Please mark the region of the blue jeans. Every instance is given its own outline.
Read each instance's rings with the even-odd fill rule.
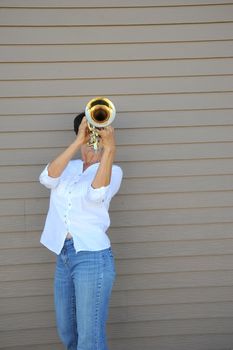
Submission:
[[[81,251],[76,253],[73,243],[73,238],[65,241],[62,251],[57,257],[54,282],[54,298],[58,333],[67,350],[108,350],[106,331],[106,322],[108,318],[108,308],[112,289],[116,275],[114,259],[111,247],[97,251]]]

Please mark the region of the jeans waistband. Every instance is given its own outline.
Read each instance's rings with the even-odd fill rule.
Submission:
[[[64,246],[68,247],[72,245],[73,245],[74,241],[73,242],[73,238],[68,238],[68,239],[66,238],[64,242]],[[112,251],[112,249],[111,244],[109,247],[101,250],[102,251]],[[90,252],[100,252],[100,250],[95,251],[94,249],[94,251],[90,250]]]

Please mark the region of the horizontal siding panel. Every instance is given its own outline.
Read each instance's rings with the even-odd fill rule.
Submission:
[[[40,231],[32,231],[28,232],[24,231],[18,232],[9,232],[1,233],[0,236],[1,244],[1,248],[6,248],[10,249],[19,248],[23,248],[39,247],[40,245],[39,241],[41,233],[41,229]]]
[[[119,227],[111,227],[108,233],[114,246],[118,243],[154,242],[165,241],[173,241],[186,240],[186,241],[199,239],[200,240],[232,238],[233,222],[227,223],[214,223],[189,225],[185,224],[175,225],[156,225],[152,226],[128,227],[121,228]],[[37,247],[41,246],[39,242],[42,228],[38,231],[27,231],[23,230],[18,232],[11,231],[1,232],[1,249],[28,248]]]
[[[233,290],[233,286],[225,287],[220,286],[216,287],[212,286],[213,287],[206,287],[200,288],[196,287],[186,288],[182,288],[139,290],[118,291],[114,290],[113,291],[110,303],[110,307],[124,307],[138,305],[154,305],[173,304],[194,303],[228,301],[232,301]],[[41,295],[21,297],[0,298],[0,314],[4,315],[11,314],[28,313],[33,312],[54,311],[53,293],[45,295]],[[190,318],[189,322],[191,322]]]
[[[163,144],[169,145],[170,144],[192,143],[211,142],[233,142],[233,126],[229,125],[227,126],[206,126],[198,127],[167,127],[153,128],[116,130],[116,139],[118,145],[142,145]],[[49,131],[45,132],[37,131],[32,132],[19,132],[16,139],[15,132],[2,133],[0,139],[0,144],[1,150],[8,149],[23,148],[27,149],[41,147],[67,147],[74,140],[75,136],[74,131]]]
[[[192,159],[203,158],[228,158],[232,156],[232,148],[233,144],[230,142],[226,142],[222,143],[221,142],[217,143],[184,144],[162,145],[157,145],[125,146],[118,146],[118,152],[116,156],[116,161],[131,161],[164,160]],[[17,152],[20,154],[25,153],[25,149]],[[11,151],[5,151],[6,157],[8,152],[11,157]],[[46,159],[46,153],[43,149],[43,153],[45,153],[44,159]],[[22,162],[25,160],[22,154]],[[33,150],[33,154],[35,152],[37,150]],[[47,160],[50,161],[51,157]]]
[[[163,242],[127,243],[115,245],[114,249],[115,253],[118,258],[123,258],[127,257],[131,258],[156,257],[176,256],[199,255],[207,255],[232,254],[233,246],[233,239],[222,239],[214,240],[214,239],[207,242],[203,240],[189,241],[167,242]],[[4,254],[4,251],[1,252]]]
[[[149,22],[148,25],[127,25],[127,31],[125,26],[101,26],[61,27],[11,27],[0,27],[0,44],[57,44],[76,44],[121,43],[157,42],[182,41],[219,40],[232,40],[233,23],[211,23],[185,24],[151,25]]]
[[[46,339],[46,344],[38,345],[34,345],[33,343],[33,350],[49,350],[53,349],[60,350],[64,350],[64,347],[62,343],[61,342],[54,344],[56,343],[52,341],[52,342],[48,344],[48,339],[43,337],[47,335],[48,334],[44,334],[43,330],[42,333],[43,339]],[[12,346],[8,347],[7,350],[32,350],[32,345],[21,345],[23,346],[18,345],[16,346]],[[32,335],[33,334],[31,334],[28,339],[31,339]],[[20,335],[20,337],[24,338],[24,335]],[[17,338],[19,335],[14,333]],[[56,339],[57,343],[59,340],[60,339]],[[39,331],[41,335],[41,328]],[[30,333],[30,329],[29,332],[26,334]],[[25,342],[24,340],[23,343]],[[6,337],[5,339],[7,339]],[[20,332],[21,334],[21,331]],[[8,335],[9,337],[9,334]],[[33,338],[34,340],[34,337]]]
[[[215,110],[189,110],[181,111],[183,110],[173,111],[143,111],[143,119],[142,116],[142,112],[117,112],[117,115],[112,124],[115,129],[119,129],[130,128],[137,129],[151,127],[169,127],[176,126],[174,127],[195,126],[216,126],[220,125],[220,119],[221,121],[221,126],[228,125],[233,125],[233,109],[219,109]],[[0,116],[1,130],[3,132],[9,132],[20,131],[24,132],[29,131],[62,131],[64,132],[73,130],[73,120],[78,112],[75,114],[62,114],[14,115]]]
[[[50,342],[48,345],[48,343],[41,345],[33,345],[33,350],[64,350],[64,346],[60,343],[58,344],[57,342],[56,345],[53,341],[52,345]],[[8,350],[31,350],[31,345],[21,345],[23,346],[9,347],[8,346]],[[39,330],[41,335],[43,336],[44,338],[44,334],[42,330],[42,334],[41,334],[41,330]],[[58,339],[57,341],[59,341]]]
[[[126,350],[130,349],[139,350],[143,348],[150,350],[154,350],[155,346],[162,350],[176,350],[177,348],[180,350],[195,350],[199,349],[204,350],[217,350],[221,349],[228,350],[232,346],[233,340],[233,336],[230,334],[215,334],[211,335],[196,335],[194,336],[190,335],[155,337],[134,338],[130,339],[121,339],[109,342],[110,346],[114,347],[115,350]]]
[[[15,182],[27,182],[38,181],[39,175],[45,166],[46,165],[19,166],[21,165],[17,166],[11,166],[13,167],[7,166],[3,166],[1,167],[0,178],[0,183],[4,182],[5,183],[10,182],[8,183]]]
[[[233,191],[221,192],[222,191],[212,192],[193,193],[173,194],[168,194],[164,193],[160,195],[156,193],[155,187],[151,187],[151,192],[155,192],[155,194],[134,195],[119,196],[115,199],[111,207],[111,211],[126,210],[140,210],[163,209],[175,209],[184,208],[188,209],[200,207],[200,208],[221,207],[233,206]]]
[[[231,333],[232,329],[231,318],[218,319],[213,318],[211,319],[177,320],[147,321],[144,323],[140,322],[127,322],[127,326],[123,323],[113,324],[115,323],[109,323],[107,328],[109,335],[109,339],[120,338],[134,338],[133,334],[137,331],[137,335],[142,337],[153,336],[167,336],[184,334],[211,334],[224,332],[225,333]],[[35,315],[38,316],[35,322],[32,315],[25,314],[25,320],[23,323],[19,323],[21,327],[15,329],[16,334],[21,338],[20,335],[24,332],[23,324],[30,322],[30,317],[34,321],[31,327],[32,333],[38,323],[39,328],[53,328],[55,322],[50,312],[49,314],[45,315],[49,318],[43,319],[41,314]],[[9,344],[15,345],[15,337],[12,333],[12,340]],[[10,328],[10,329],[6,334],[8,337],[5,338],[6,340],[14,329]],[[20,321],[16,316],[16,320],[13,319],[13,325],[15,325],[15,321]],[[41,326],[44,321],[45,327]],[[141,326],[143,323],[146,327]],[[111,314],[115,314],[113,310]],[[8,317],[10,322],[11,317]]]
[[[176,194],[178,193],[170,194],[172,193],[156,194],[156,199],[154,194],[128,195],[121,195],[114,198],[111,204],[111,211],[124,210],[170,209],[179,208],[216,207],[233,206],[233,200],[232,191],[228,190],[227,192],[219,191],[214,192],[188,193]],[[26,203],[22,203],[21,199],[17,204],[17,200],[14,200],[13,207],[10,206],[12,201],[0,200],[0,216],[7,215],[23,215],[24,213],[29,214],[45,214],[48,207],[48,203],[47,199],[43,200],[40,199],[36,200],[26,200]]]
[[[38,346],[42,346],[44,350],[47,345],[49,350],[56,349],[60,349],[64,350],[64,347],[60,347],[58,344],[58,347],[50,347],[50,343],[55,343],[59,342],[59,337],[58,339],[57,331],[54,326],[45,327],[41,326],[43,327],[36,329],[21,330],[12,332],[13,331],[5,331],[1,340],[0,349],[12,350],[12,346],[20,349],[21,345],[26,350],[28,345],[30,350],[32,349],[32,346],[36,350],[41,348]],[[23,321],[21,319],[20,323]]]
[[[17,231],[22,232],[20,231],[25,231],[25,219],[24,215],[20,216],[7,216],[2,218],[2,222],[4,226],[5,229],[2,230],[2,232],[9,232],[13,231],[13,232]],[[1,218],[0,220],[1,222]]]
[[[0,82],[0,97],[40,97],[44,96],[51,97],[80,96],[91,95],[98,91],[98,95],[103,96],[114,94],[144,94],[171,93],[212,92],[233,91],[233,82],[232,75],[228,76],[189,77],[181,77],[145,78],[138,78],[136,85],[135,83],[136,79],[102,79],[100,84],[98,80],[81,80],[41,81],[8,81]]]
[[[224,207],[226,208],[213,208],[179,209],[162,210],[132,211],[126,211],[116,212],[112,213],[112,225],[117,227],[149,225],[161,225],[165,224],[169,225],[184,224],[193,224],[223,222],[232,222],[233,208]],[[32,228],[36,223],[32,222],[33,217],[29,217],[26,225],[29,230],[32,224]],[[38,224],[40,222],[38,219]]]
[[[83,44],[59,45],[53,44],[49,45],[16,45],[5,45],[3,49],[0,52],[0,62],[41,62],[84,61],[103,61],[128,60],[169,59],[194,58],[233,57],[233,50],[232,39],[227,42],[218,40],[220,41],[188,42],[151,43],[147,43],[103,44],[93,45]]]
[[[169,196],[169,201],[172,200],[170,192],[176,192],[173,197],[176,202],[177,200],[177,205],[179,205],[179,195],[184,201],[185,205],[189,204],[185,202],[185,198],[189,197],[190,200],[194,199],[195,201],[195,196],[207,196],[212,195],[219,196],[224,195],[227,201],[227,196],[226,192],[210,193],[194,193],[182,194],[178,195],[177,192],[200,191],[216,191],[227,190],[231,191],[233,188],[233,175],[221,175],[209,176],[193,176],[192,178],[183,176],[179,177],[171,176],[166,178],[162,177],[149,178],[145,177],[145,179],[134,179],[132,178],[123,180],[121,188],[119,192],[123,196],[119,196],[114,199],[114,203],[120,202],[126,198],[127,200],[129,194],[133,195],[140,194],[155,193],[157,197],[153,198],[156,204],[157,199],[161,204],[161,208],[163,205],[163,198],[166,202]],[[163,193],[160,196],[159,193]],[[231,192],[228,193],[231,195]]]
[[[16,0],[1,0],[1,5],[8,8],[14,7],[16,8],[27,7],[34,8],[32,7],[38,8],[42,7],[46,8],[56,8],[62,7],[66,8],[73,7],[71,8],[105,7],[103,8],[110,7],[129,7],[162,6],[178,6],[183,5],[188,6],[199,5],[210,5],[214,4],[219,5],[219,0],[189,0],[187,4],[187,0],[144,0],[142,5],[142,0],[111,0],[111,2],[104,0],[98,0],[98,4],[95,0],[89,0],[88,3],[84,0],[50,0],[49,3],[45,0],[34,0],[33,2],[30,0],[21,0],[20,3]],[[224,3],[231,3],[233,0],[224,0]]]
[[[213,158],[231,158],[233,153],[233,143],[229,142],[222,143],[217,143],[184,144],[164,145],[118,146],[116,157],[116,162],[148,161],[163,160],[176,160],[195,159],[202,158],[200,159]],[[65,148],[46,148],[44,149],[28,149],[0,150],[0,165],[31,165],[47,163],[52,159],[62,152]]]
[[[118,162],[117,164],[121,166],[124,172],[123,184],[131,182],[130,183],[133,187],[137,178],[142,178],[146,175],[146,179],[155,177],[154,181],[158,181],[167,185],[172,181],[180,181],[179,178],[173,178],[176,176],[186,176],[190,175],[194,176],[192,181],[193,185],[197,182],[199,190],[202,187],[198,179],[204,180],[208,178],[208,184],[205,183],[206,186],[211,186],[215,183],[215,179],[225,179],[226,183],[221,181],[221,185],[218,183],[219,186],[228,186],[228,180],[231,180],[231,174],[233,174],[233,163],[232,158],[217,159],[168,160],[165,161],[161,160],[146,162],[148,161],[134,162]],[[40,165],[30,165],[24,166],[18,165],[6,166],[2,166],[0,174],[0,183],[5,183],[9,190],[7,183],[30,182],[37,182],[39,176],[46,164]],[[217,187],[221,190],[227,187]],[[157,177],[170,177],[164,179]],[[42,193],[42,188],[40,185],[40,193]],[[205,177],[207,174],[210,177]],[[146,186],[147,182],[143,185]]]
[[[130,210],[164,209],[187,208],[195,208],[200,207],[204,208],[216,207],[233,206],[232,190],[224,191],[219,190],[211,192],[204,191],[195,193],[196,192],[178,193],[164,193],[169,191],[169,185],[165,192],[162,187],[158,188],[154,186],[155,182],[148,180],[148,187],[143,189],[148,193],[133,193],[133,188],[123,195],[117,196],[111,204],[111,212]],[[15,191],[15,197],[14,197],[12,191],[8,196],[7,192],[2,194],[0,202],[0,216],[9,215],[38,214],[46,214],[48,207],[48,200],[46,199],[27,200],[26,203],[19,199],[18,202],[13,200],[13,208],[11,205],[12,200],[6,202],[6,206],[4,205],[5,199],[11,198],[16,198],[23,197],[30,198],[42,196],[37,186],[15,186],[15,183],[10,190]],[[175,181],[173,185],[171,182],[171,191],[179,192],[179,188],[175,191]],[[181,191],[184,192],[189,190],[187,188]],[[182,184],[182,179],[180,179],[180,183]],[[138,185],[140,186],[140,181],[138,181]],[[217,183],[215,183],[215,188],[217,187]],[[222,178],[223,184],[224,182],[224,178]],[[2,186],[0,184],[0,191]],[[196,191],[195,187],[193,190]]]
[[[113,245],[113,250],[115,254],[117,275],[128,275],[150,273],[164,273],[192,271],[208,271],[231,270],[233,261],[232,250],[228,249],[225,253],[221,251],[222,242],[220,242],[218,248],[210,256],[208,251],[206,252],[207,256],[192,256],[192,252],[190,256],[178,257],[165,257],[165,256],[154,258],[138,258],[137,253],[135,254],[135,258],[118,258],[118,252],[120,249],[115,250],[115,245]],[[28,259],[27,264],[24,265],[17,261],[18,265],[0,265],[0,275],[1,281],[12,281],[35,280],[52,278],[54,271],[54,261],[50,263],[45,261],[42,263],[34,263],[28,266]],[[226,255],[214,255],[215,254],[219,254],[219,252]],[[214,245],[210,240],[210,246]],[[50,260],[56,260],[52,256]],[[233,301],[233,296],[229,300]],[[203,254],[202,250],[199,254]],[[169,249],[169,242],[168,244],[167,243]],[[220,294],[219,297],[221,301]]]
[[[151,241],[153,242],[157,241],[188,240],[203,239],[232,238],[233,223],[208,223],[207,225],[203,224],[187,225],[181,223],[180,225],[160,225],[150,226],[148,225],[140,227],[124,227],[123,229],[119,227],[111,227],[109,232],[111,239],[114,244],[118,243],[141,242]]]
[[[225,332],[231,333],[231,319],[224,318],[226,319],[215,320],[217,319],[207,320],[202,320],[202,319],[190,321],[181,320],[161,321],[147,321],[146,323],[138,322],[128,322],[126,328],[125,324],[109,324],[107,328],[111,339],[118,338],[133,338],[133,334],[143,337],[148,336],[165,336],[165,330],[167,330],[167,336],[176,334],[174,333],[180,334],[182,329],[183,329],[184,334],[203,334],[203,328],[210,334],[218,333],[219,332],[223,332],[225,326]],[[28,333],[28,331],[22,330],[18,330],[14,333],[11,331],[7,332],[6,336],[4,339],[5,342],[9,337],[10,344],[14,344],[16,338],[18,338],[20,341],[24,339]],[[36,330],[32,330],[32,337],[34,338]],[[34,348],[38,350],[38,347]]]
[[[194,224],[208,224],[220,222],[221,223],[228,222],[232,222],[232,215],[233,207],[214,207],[212,208],[203,208],[181,209],[165,209],[141,211],[128,211],[112,212],[111,218],[113,227],[129,227],[142,226],[165,225]],[[9,232],[32,231],[41,230],[45,220],[45,215],[27,215],[26,217],[22,216],[11,216],[10,221],[8,216],[4,216],[0,217],[0,232]]]
[[[109,323],[122,322],[134,322],[158,320],[178,319],[186,319],[187,324],[189,319],[202,318],[231,317],[232,315],[233,302],[217,302],[215,303],[204,303],[184,304],[172,305],[174,304],[166,305],[132,306],[115,308],[110,310],[109,315]],[[14,315],[1,315],[0,326],[1,331],[25,329],[30,328],[30,329],[55,326],[55,317],[54,312],[47,312],[32,314],[34,313],[25,313],[23,316],[18,314]],[[181,333],[177,328],[177,334]],[[157,335],[161,335],[158,330]],[[202,333],[206,334],[205,329]]]
[[[155,60],[116,62],[90,62],[38,63],[13,63],[2,63],[0,67],[1,80],[5,80],[38,79],[98,79],[109,78],[160,77],[179,76],[202,75],[214,75],[233,74],[233,60],[230,58],[210,58],[212,59]],[[70,109],[66,109],[63,113],[68,113]],[[233,31],[233,26],[229,30]],[[138,109],[134,107],[133,111]],[[75,106],[77,111],[78,105]],[[84,102],[88,103],[88,99]],[[41,111],[37,109],[37,113]],[[35,113],[34,109],[31,113]],[[123,110],[127,111],[128,109]]]
[[[186,350],[188,345],[190,350],[197,350],[196,345],[203,350],[214,350],[225,349],[220,346],[230,346],[230,341],[233,341],[233,337],[229,333],[227,337],[219,334],[212,334],[210,339],[210,335],[196,334],[198,335],[183,335],[171,336],[163,335],[165,336],[143,337],[133,338],[120,338],[115,340],[111,337],[109,344],[118,350],[126,350],[131,348],[138,350],[144,346],[148,350],[154,350],[154,346],[159,346],[159,349],[164,350],[168,348],[172,350],[175,349],[174,344],[179,345],[180,350]],[[10,350],[32,349],[26,346],[29,344],[38,344],[32,347],[37,350],[50,350],[52,345],[55,345],[57,350],[63,349],[65,348],[53,343],[57,340],[55,328],[44,328],[43,330],[39,329],[12,331],[5,333],[4,339],[4,343],[9,341],[11,345],[16,344],[22,344],[23,348],[18,345],[17,347],[9,347]],[[196,320],[195,324],[203,325],[200,320]],[[42,345],[46,340],[50,341],[49,345]],[[177,326],[181,326],[182,321],[178,321]],[[151,327],[148,324],[148,332]],[[127,328],[124,324],[123,326],[127,331]],[[41,330],[43,333],[43,337],[41,337]],[[171,325],[167,327],[171,330]],[[164,322],[165,326],[168,322]],[[137,327],[136,323],[133,327]],[[31,343],[29,343],[29,339],[31,339]]]
[[[233,92],[214,92],[210,93],[198,93],[164,94],[138,95],[108,96],[116,106],[120,106],[120,110],[131,111],[135,109],[139,111],[150,110],[168,110],[175,109],[179,110],[192,109],[206,109],[229,108],[233,108]],[[77,110],[83,110],[83,108],[93,96],[85,97],[52,97],[48,98],[44,97],[32,98],[1,98],[2,110],[2,114],[31,113],[36,110],[41,113],[76,113]]]
[[[126,350],[130,349],[139,350],[146,347],[147,350],[154,350],[155,346],[159,346],[159,350],[176,350],[178,345],[180,350],[186,350],[188,346],[189,350],[196,350],[198,345],[198,349],[205,350],[228,350],[233,342],[233,338],[231,334],[222,335],[217,334],[213,334],[210,341],[210,335],[195,335],[174,336],[148,337],[123,339],[113,340],[109,339],[109,345],[117,350]],[[41,334],[41,330],[37,331],[36,341],[39,339],[38,343],[44,342],[48,337],[49,341],[49,345],[45,344],[41,345],[33,345],[33,350],[62,350],[65,348],[60,345],[54,343],[54,339],[51,340],[52,343],[50,345],[50,329],[43,329]],[[28,344],[28,340],[33,336],[33,343],[34,341],[34,332],[30,331],[26,333],[24,331],[21,339],[23,344]],[[21,345],[23,346],[10,347],[9,350],[31,350],[31,346]]]
[[[1,10],[2,19],[1,20],[1,26],[60,26],[86,26],[90,25],[93,26],[136,25],[186,23],[194,23],[223,22],[232,21],[233,6],[230,4],[219,5],[221,4],[206,7],[190,6],[167,8],[162,7],[136,8],[105,8],[103,17],[103,8],[93,8],[71,9],[67,8],[59,9],[41,9],[37,8],[35,9],[19,8],[15,9],[3,8]]]
[[[178,288],[197,287],[228,287],[232,286],[233,271],[222,270],[220,271],[193,271],[192,273],[188,272],[181,272],[161,274],[125,275],[119,275],[114,286],[114,290],[118,291],[137,290],[145,290],[146,285],[147,290],[154,289]],[[0,297],[4,298],[8,297],[21,297],[52,294],[53,290],[53,279],[48,279],[46,280],[10,281],[1,283],[1,293]]]
[[[20,199],[17,200],[15,197],[13,200],[6,200],[4,199],[0,201],[0,213],[1,217],[3,215],[24,215],[25,211],[25,209],[24,200]],[[6,186],[3,187],[6,188]]]
[[[233,239],[227,239],[182,241],[152,242],[141,242],[118,244],[114,244],[114,248],[115,256],[119,259],[138,259],[147,258],[191,256],[233,254]],[[54,256],[47,249],[39,248],[32,248],[28,249],[23,248],[21,249],[14,249],[10,252],[9,249],[1,249],[0,266],[20,264],[33,264],[50,262],[54,260]]]
[[[138,211],[112,212],[111,219],[112,217],[112,225],[114,228],[119,227],[123,228],[128,227],[139,227],[159,225],[184,225],[201,224],[232,223],[232,207],[204,208],[180,209],[172,209],[148,210],[144,212]],[[45,219],[45,215],[27,215],[26,217],[22,216],[11,216],[11,220],[9,220],[9,216],[4,216],[0,217],[0,221],[1,225],[0,232],[10,232],[33,231],[42,230]]]
[[[116,210],[123,206],[130,205],[134,201],[142,201],[143,205],[147,205],[143,202],[154,200],[155,208],[171,208],[177,201],[177,207],[180,207],[179,201],[184,202],[185,208],[189,202],[191,207],[200,200],[200,206],[209,206],[213,202],[215,206],[230,205],[233,187],[233,175],[216,175],[216,176],[174,177],[162,178],[158,177],[154,178],[137,179],[123,179],[122,185],[118,196],[112,200],[114,204],[110,209]],[[47,198],[50,192],[43,186],[39,183],[11,183],[10,185],[0,184],[0,215],[19,215],[24,213],[29,214],[38,214],[45,213],[48,207]],[[178,194],[178,192],[193,192],[196,191],[203,191],[200,193],[182,193]],[[28,199],[25,203],[22,199]],[[230,193],[222,192],[228,190]],[[10,201],[3,201],[8,198]],[[211,193],[208,191],[216,191]]]
[[[119,338],[133,338],[135,334],[142,337],[153,336],[176,335],[182,334],[182,330],[184,334],[211,334],[223,332],[231,332],[232,330],[231,318],[225,318],[217,320],[213,318],[210,320],[206,319],[190,320],[164,320],[159,322],[157,321],[145,321],[145,323],[139,322],[128,322],[127,325],[119,323],[120,324],[108,324],[108,327],[107,327],[110,339]],[[22,330],[16,330],[16,334],[20,336],[23,333]],[[50,318],[44,321],[46,326]],[[6,333],[9,335],[14,332],[10,331]],[[48,328],[54,326],[51,324]],[[12,334],[13,339],[16,337]]]
[[[225,336],[221,335],[213,335],[211,338],[211,345],[210,343],[209,336],[205,336],[201,335],[191,336],[186,335],[184,336],[156,337],[139,338],[139,340],[128,339],[110,340],[109,345],[113,347],[117,350],[127,350],[132,347],[135,350],[140,350],[141,348],[146,346],[146,350],[154,350],[155,344],[159,346],[161,350],[166,350],[168,346],[172,350],[177,350],[176,345],[178,344],[180,350],[186,350],[188,345],[189,350],[196,350],[196,343],[203,350],[219,350],[221,346],[224,346],[220,349],[228,350],[231,345],[233,341],[233,337],[230,335]],[[65,348],[59,344],[54,344],[54,342],[51,344],[37,345],[33,345],[33,350],[62,350]],[[27,346],[23,345],[23,346],[10,347],[9,350],[31,350],[31,345]],[[42,332],[43,339],[46,339],[47,333]],[[41,337],[41,331],[40,333],[40,339]]]
[[[145,161],[135,163],[133,162],[125,162],[119,163],[124,171],[124,178],[131,177],[129,178],[144,177],[146,173],[147,177],[160,176],[181,176],[190,175],[217,175],[232,174],[233,162],[231,158],[220,159],[216,158],[214,159],[204,159],[180,160],[167,160],[165,161],[161,160],[153,161],[149,162]]]

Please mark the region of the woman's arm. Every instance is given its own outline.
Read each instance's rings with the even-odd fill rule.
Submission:
[[[68,146],[66,150],[63,152],[55,159],[49,164],[48,171],[48,175],[55,178],[60,176],[67,165],[68,163],[79,149],[80,149],[81,145],[87,142],[88,138],[89,138],[87,126],[86,118],[83,118],[82,122],[80,125],[78,134],[74,142]]]
[[[95,188],[99,188],[104,186],[108,186],[110,184],[112,168],[116,150],[115,142],[114,131],[113,127],[109,126],[102,130],[99,130],[99,134],[102,140],[102,142],[104,149],[96,175],[92,183],[92,187]]]

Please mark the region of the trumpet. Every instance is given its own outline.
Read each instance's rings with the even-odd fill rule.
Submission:
[[[85,108],[85,115],[88,123],[88,127],[90,131],[90,139],[88,145],[93,147],[96,153],[99,148],[99,139],[98,128],[103,128],[111,124],[114,119],[116,114],[116,110],[114,104],[108,98],[104,97],[97,97],[90,100],[87,104]]]

